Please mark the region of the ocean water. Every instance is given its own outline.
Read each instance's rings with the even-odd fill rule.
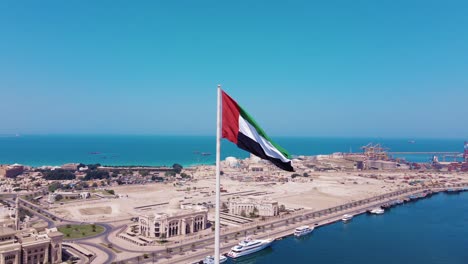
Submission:
[[[18,137],[12,136],[0,136],[0,164],[7,164],[18,163],[31,166],[54,165],[60,165],[71,162],[92,163],[99,163],[105,165],[171,165],[176,162],[185,166],[199,164],[213,164],[215,160],[215,138],[207,136],[137,136],[115,135],[23,135]],[[361,152],[360,147],[370,142],[381,143],[391,151],[400,152],[442,151],[463,152],[463,139],[416,139],[414,144],[408,143],[408,139],[362,138],[329,138],[317,137],[313,138],[295,137],[274,137],[275,141],[284,147],[293,155],[307,155],[328,154],[336,152]],[[239,149],[233,144],[223,139],[222,144],[222,158],[229,156],[241,158],[248,157],[248,153]],[[421,162],[430,161],[432,155],[411,155],[399,156],[411,161]],[[201,153],[208,153],[211,155],[201,155]]]
[[[400,264],[404,263],[421,264],[468,264],[468,192],[458,194],[437,194],[430,198],[395,207],[387,211],[382,215],[359,215],[347,224],[341,222],[318,228],[311,235],[300,238],[288,237],[279,241],[275,241],[271,248],[237,260],[228,260],[228,263],[249,264],[309,263],[328,264]]]

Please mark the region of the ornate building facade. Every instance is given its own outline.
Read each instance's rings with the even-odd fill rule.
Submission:
[[[169,208],[164,211],[164,213],[157,213],[139,216],[139,231],[141,235],[150,238],[168,238],[176,236],[199,232],[207,227],[207,216],[208,210],[201,206],[197,206],[181,209],[179,202],[171,202]]]
[[[16,231],[8,227],[0,227],[0,264],[27,264],[32,263],[36,264],[43,263],[52,263],[50,264],[62,263],[62,247],[63,233],[58,232],[56,228],[49,229],[45,229],[45,231],[39,232],[33,228],[19,231]]]
[[[267,200],[259,200],[247,198],[239,198],[237,199],[231,199],[229,202],[229,211],[231,214],[240,215],[244,214],[247,216],[254,213],[260,216],[274,216],[279,215],[279,207],[277,201]]]

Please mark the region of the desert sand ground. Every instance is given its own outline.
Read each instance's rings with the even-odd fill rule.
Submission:
[[[289,208],[321,209],[347,202],[361,199],[392,191],[404,187],[408,187],[407,183],[402,182],[404,177],[408,175],[417,178],[416,174],[397,172],[378,173],[378,179],[371,178],[374,174],[369,173],[365,174],[356,172],[325,172],[311,175],[305,182],[272,183],[260,182],[242,182],[231,180],[227,177],[222,177],[222,187],[228,191],[222,194],[222,202],[226,202],[231,197],[247,197],[246,193],[238,193],[247,191],[256,192],[255,198],[267,198],[275,200]],[[81,221],[108,221],[126,219],[140,215],[156,212],[163,212],[169,201],[177,200],[184,204],[214,203],[215,182],[213,177],[186,183],[182,186],[175,187],[172,183],[158,183],[143,185],[127,185],[112,187],[121,198],[93,200],[82,200],[55,206],[52,211],[66,218]],[[460,174],[455,176],[445,176],[451,178],[459,178],[463,181],[468,181],[467,174]],[[210,217],[214,211],[210,210]]]

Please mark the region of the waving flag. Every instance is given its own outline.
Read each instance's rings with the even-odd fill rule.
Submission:
[[[278,167],[287,171],[294,171],[294,170],[291,164],[291,157],[287,151],[272,141],[249,114],[241,107],[228,95],[222,90],[222,137],[227,139],[235,144],[240,148],[249,152],[263,159],[270,161]]]

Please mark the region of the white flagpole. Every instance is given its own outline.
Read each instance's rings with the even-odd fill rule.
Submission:
[[[221,85],[218,85],[217,92],[217,124],[216,147],[216,206],[215,211],[216,209],[215,216],[215,253],[214,257],[215,261],[215,264],[219,264],[220,258],[220,161],[221,139],[221,110],[222,112],[221,105]]]

